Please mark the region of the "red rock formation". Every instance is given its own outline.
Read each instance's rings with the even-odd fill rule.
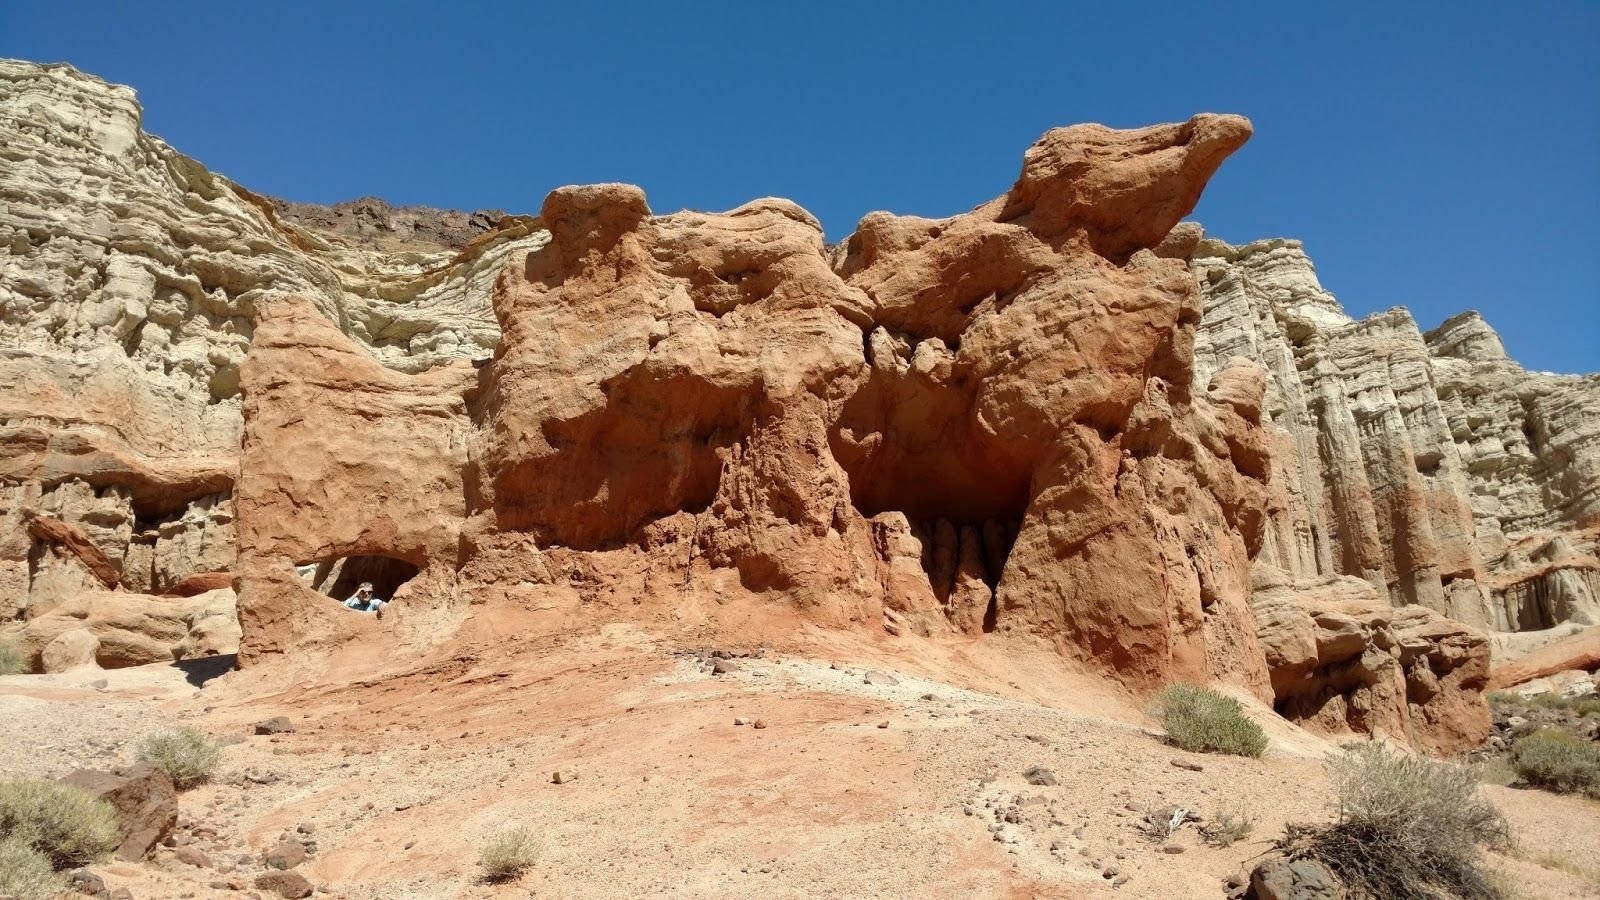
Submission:
[[[1266,695],[1267,682],[1247,604],[1247,565],[1262,524],[1266,452],[1257,433],[1263,377],[1246,366],[1218,374],[1214,403],[1191,379],[1196,292],[1183,264],[1148,252],[1194,204],[1205,181],[1250,132],[1241,117],[1199,116],[1185,124],[1122,132],[1089,125],[1052,131],[1030,150],[1013,190],[969,214],[939,221],[874,213],[831,260],[815,219],[788,201],[761,200],[724,214],[652,215],[637,187],[602,185],[555,190],[541,211],[551,242],[506,266],[494,291],[503,340],[475,388],[455,368],[409,377],[381,368],[304,304],[264,304],[243,381],[247,427],[238,488],[245,658],[338,630],[296,608],[314,601],[293,577],[292,564],[359,553],[394,556],[424,568],[405,605],[448,605],[459,590],[482,602],[562,590],[560,572],[580,565],[591,582],[615,582],[643,569],[678,585],[721,585],[797,606],[817,621],[1036,634],[1136,685],[1225,676]],[[660,608],[681,600],[654,585],[637,602]]]
[[[120,571],[95,544],[78,528],[53,517],[39,514],[31,510],[24,510],[28,531],[34,538],[52,546],[56,546],[75,556],[105,588],[115,588],[120,580]]]
[[[429,579],[455,567],[464,502],[462,473],[466,466],[466,405],[462,395],[473,384],[474,370],[463,362],[412,377],[383,367],[341,333],[309,303],[290,299],[262,305],[250,356],[241,371],[246,427],[235,499],[239,527],[240,619],[245,635],[241,659],[348,634],[356,621],[301,581],[295,565],[365,554],[390,556],[427,570]]]
[[[1490,689],[1504,689],[1529,681],[1566,671],[1581,670],[1593,671],[1600,668],[1600,631],[1589,629],[1571,635],[1535,650],[1520,659],[1494,668],[1487,685]]]

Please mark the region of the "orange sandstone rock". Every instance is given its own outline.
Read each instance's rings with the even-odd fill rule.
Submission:
[[[1263,377],[1243,366],[1216,381],[1217,402],[1191,380],[1198,295],[1183,263],[1149,252],[1192,207],[1209,175],[1250,133],[1242,117],[1198,116],[1184,124],[1122,132],[1089,125],[1051,131],[1025,155],[1023,173],[1009,193],[968,214],[939,221],[872,213],[840,250],[830,253],[814,218],[787,200],[758,200],[724,214],[652,215],[639,189],[620,184],[554,190],[541,212],[550,243],[507,262],[493,293],[503,340],[480,374],[462,366],[409,377],[384,369],[303,303],[263,304],[243,382],[247,434],[237,491],[245,658],[353,628],[293,581],[291,565],[332,556],[381,553],[424,569],[399,607],[448,606],[461,597],[492,604],[567,594],[581,570],[585,597],[626,582],[640,607],[684,611],[697,591],[740,592],[834,625],[910,622],[922,630],[1033,634],[1133,685],[1226,677],[1266,696],[1269,684],[1248,608],[1248,566],[1264,517],[1266,467],[1257,425]]]

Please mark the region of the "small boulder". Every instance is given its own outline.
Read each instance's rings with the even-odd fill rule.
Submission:
[[[552,773],[551,782],[558,785],[569,783],[577,779],[578,776],[576,772],[569,770],[558,770]]]
[[[284,716],[276,716],[254,724],[254,734],[259,735],[271,735],[294,732],[295,727],[290,719]]]
[[[206,853],[193,846],[181,846],[174,851],[174,857],[185,864],[199,868],[212,868],[212,862]]]
[[[87,869],[79,868],[67,873],[68,885],[75,892],[86,896],[98,898],[110,898],[110,893],[103,879],[97,874]]]
[[[263,862],[270,868],[282,870],[292,869],[304,862],[306,855],[304,848],[300,843],[290,840],[281,840],[278,844],[268,849],[263,855]]]
[[[1253,900],[1343,900],[1347,895],[1338,879],[1323,865],[1312,860],[1291,860],[1281,856],[1273,856],[1258,864],[1251,873],[1247,897]]]
[[[712,674],[717,675],[727,674],[736,671],[738,667],[737,663],[730,659],[718,658],[712,664]]]
[[[254,883],[256,888],[273,893],[287,900],[298,900],[313,895],[313,885],[298,871],[272,871],[257,877]]]
[[[164,772],[142,763],[114,771],[78,770],[63,778],[61,782],[81,788],[110,804],[116,812],[119,842],[115,852],[117,858],[126,861],[137,861],[145,856],[172,832],[178,817],[177,792],[171,780]]]
[[[101,640],[86,628],[74,628],[61,633],[44,646],[40,655],[41,668],[47,673],[59,673],[94,665]]]
[[[1058,780],[1049,769],[1034,765],[1023,772],[1024,779],[1030,784],[1038,786],[1052,786],[1058,784]]]
[[[863,683],[870,685],[891,686],[897,686],[900,682],[894,677],[884,673],[873,671],[868,671],[863,677]]]

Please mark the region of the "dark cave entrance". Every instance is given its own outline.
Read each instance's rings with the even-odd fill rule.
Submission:
[[[830,450],[847,475],[853,505],[867,519],[889,512],[902,513],[921,546],[921,563],[933,594],[952,623],[963,632],[992,631],[999,625],[998,591],[1025,512],[1031,500],[1037,448],[1029,444],[1002,442],[980,424],[977,410],[978,378],[955,364],[938,378],[926,377],[907,367],[916,353],[912,337],[876,334],[868,339],[868,359],[894,352],[896,358],[875,366],[869,382],[847,401],[830,435]],[[947,345],[936,341],[935,356],[949,353]]]
[[[356,556],[330,558],[297,565],[296,569],[304,581],[315,590],[341,602],[351,596],[363,582],[372,582],[374,596],[385,601],[391,601],[396,590],[418,574],[419,567],[401,559],[380,555],[360,555]]]
[[[850,483],[853,506],[868,519],[886,512],[901,512],[921,546],[921,564],[935,598],[943,605],[948,617],[962,630],[992,632],[999,624],[998,591],[1031,494],[1031,474],[1022,466],[995,454],[983,453],[972,441],[942,441],[913,449],[886,443],[871,454],[851,454],[851,447],[836,445]]]

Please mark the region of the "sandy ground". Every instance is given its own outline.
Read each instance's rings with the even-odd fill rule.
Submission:
[[[169,666],[0,678],[0,775],[52,775],[130,760],[139,737],[168,724],[196,725],[228,743],[216,780],[182,795],[179,838],[205,854],[206,866],[190,865],[165,848],[142,864],[109,863],[94,870],[140,898],[236,896],[253,891],[262,851],[286,837],[312,845],[302,871],[324,896],[356,898],[511,897],[1222,897],[1225,877],[1245,871],[1287,822],[1326,819],[1329,797],[1320,759],[1334,746],[1274,719],[1267,723],[1274,743],[1262,760],[1189,754],[1167,747],[1135,704],[1098,682],[1064,671],[1050,655],[976,645],[886,654],[880,646],[824,632],[716,675],[694,648],[633,626],[611,625],[559,640],[500,641],[355,680],[294,682],[300,673],[270,667],[226,673]],[[1600,803],[1490,785],[1486,789],[1517,830],[1519,850],[1491,859],[1528,898],[1600,896]],[[1175,805],[1209,818],[1223,811],[1253,819],[1254,834],[1227,849],[1207,847],[1189,825],[1165,843],[1148,840],[1138,828],[1148,810]],[[485,884],[476,868],[480,843],[510,822],[531,825],[543,838],[538,865],[513,883]],[[251,724],[277,714],[293,719],[293,733],[256,737]],[[1057,784],[1031,785],[1022,773],[1034,765],[1049,769]],[[554,784],[556,770],[578,776]]]

